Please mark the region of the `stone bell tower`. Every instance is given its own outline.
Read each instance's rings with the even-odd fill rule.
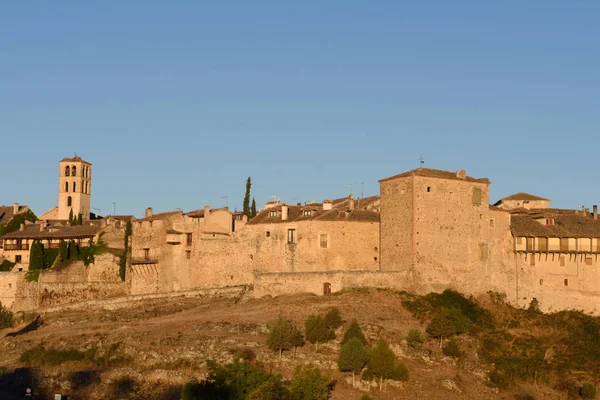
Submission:
[[[59,186],[58,217],[61,220],[68,220],[71,209],[75,218],[81,213],[83,221],[89,220],[90,214],[91,184],[91,164],[77,156],[73,158],[64,158],[59,163]]]

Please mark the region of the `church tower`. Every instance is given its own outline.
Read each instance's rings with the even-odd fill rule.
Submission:
[[[59,163],[59,190],[58,213],[58,219],[63,220],[68,220],[72,209],[74,218],[81,214],[84,221],[89,220],[90,214],[91,182],[91,164],[77,156],[73,158],[64,158]]]

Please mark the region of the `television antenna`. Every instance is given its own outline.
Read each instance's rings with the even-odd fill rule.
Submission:
[[[419,159],[420,164],[420,168],[423,168],[425,161],[425,160],[422,154],[421,155]]]
[[[111,202],[112,205],[113,203],[113,216],[117,215],[116,214],[116,204],[118,203],[114,202]]]

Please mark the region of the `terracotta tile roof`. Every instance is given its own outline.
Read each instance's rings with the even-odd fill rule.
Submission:
[[[176,210],[178,211],[165,212],[152,215],[152,216],[140,219],[137,219],[134,221],[139,222],[150,221],[161,220],[166,219],[172,216],[179,215],[183,215],[183,212],[180,210]]]
[[[40,224],[30,224],[25,226],[23,230],[18,230],[4,235],[4,239],[60,239],[83,238],[89,238],[95,236],[101,229],[100,223],[93,224],[88,222],[82,225],[74,226],[63,226],[60,224],[55,224],[46,228],[42,231],[40,231]]]
[[[523,192],[519,192],[519,193],[514,194],[501,199],[500,200],[499,202],[495,203],[497,204],[501,201],[510,200],[540,200],[549,201],[549,199],[537,196]]]
[[[103,218],[108,219],[114,219],[124,221],[135,219],[133,215],[110,215]]]
[[[380,195],[373,195],[375,196],[366,197],[358,199],[354,199],[355,209],[366,210],[370,210],[374,208],[378,208],[377,204],[380,199]],[[333,201],[333,209],[345,210],[349,207],[349,200],[348,196],[343,198],[335,199]]]
[[[436,178],[442,179],[459,180],[464,180],[470,182],[480,183],[484,183],[488,184],[491,182],[486,178],[475,178],[467,176],[466,175],[464,179],[457,176],[457,173],[455,172],[440,170],[425,168],[419,168],[379,180],[379,182],[382,182],[394,179],[399,178],[414,176],[418,176]]]
[[[64,158],[59,161],[62,162],[82,162],[91,165],[89,162],[84,160],[80,157],[73,157],[71,158]]]
[[[2,205],[1,207],[0,205],[0,224],[4,224],[10,221],[14,216],[14,207],[13,205],[7,206]],[[18,213],[21,213],[26,211],[30,209],[27,206],[23,205],[19,205],[18,208]]]
[[[511,231],[514,236],[562,237],[581,238],[591,238],[593,237],[600,238],[600,220],[595,220],[587,214],[581,213],[577,214],[573,213],[569,214],[563,213],[547,217],[554,219],[554,225],[547,226],[543,223],[538,222],[536,218],[545,220],[546,216],[532,214],[528,215],[511,215]]]
[[[205,213],[204,209],[198,209],[184,214],[189,217],[196,218],[204,217]],[[217,211],[228,211],[228,207],[224,207],[220,208],[210,209],[210,213]],[[240,212],[236,214],[243,214]],[[237,213],[232,213],[235,214]]]
[[[288,220],[281,220],[281,213],[282,206],[273,207],[262,211],[256,215],[253,219],[248,222],[248,225],[252,225],[278,223],[299,222],[304,221],[343,221],[366,222],[379,222],[379,213],[373,211],[357,210],[349,212],[335,209],[331,210],[323,210],[321,205],[314,204],[303,206],[288,206]],[[270,216],[270,212],[277,212],[277,216]],[[310,215],[304,215],[307,210],[310,210]]]
[[[496,211],[509,213],[512,211],[498,207],[494,205],[489,205],[489,209],[492,211]]]

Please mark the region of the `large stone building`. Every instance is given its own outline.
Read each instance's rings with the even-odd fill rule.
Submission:
[[[144,295],[203,289],[220,289],[237,286],[252,288],[255,296],[301,292],[328,293],[352,286],[389,287],[423,294],[450,288],[476,295],[492,291],[503,292],[513,304],[525,307],[536,298],[544,310],[575,308],[600,314],[600,224],[597,211],[550,209],[550,200],[525,193],[517,193],[490,205],[488,179],[469,177],[463,169],[454,172],[420,168],[380,180],[380,195],[357,199],[353,196],[316,203],[290,205],[276,201],[269,202],[250,222],[242,213],[232,213],[226,208],[212,209],[208,206],[191,212],[176,211],[156,214],[148,208],[144,217],[133,222],[126,286],[128,295]],[[84,240],[112,224],[115,231],[122,232],[121,219],[115,217],[96,225],[92,220],[80,227],[50,222],[28,226],[5,237],[4,248],[21,247],[21,252],[34,239],[46,241],[48,246],[55,246],[60,239],[78,239],[67,235],[79,235]],[[91,176],[90,164],[80,159],[63,159],[61,165],[58,214],[88,213]],[[106,281],[113,285],[117,268],[107,262]],[[123,285],[106,293],[122,293]],[[23,263],[28,255],[19,253]]]

